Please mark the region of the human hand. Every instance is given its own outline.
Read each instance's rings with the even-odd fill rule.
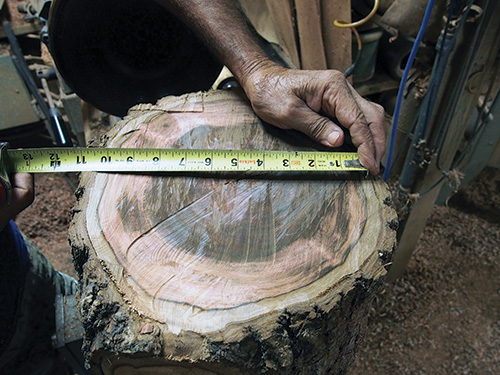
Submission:
[[[31,204],[34,199],[34,179],[32,174],[24,173],[17,173],[10,176],[10,180],[12,187],[11,194],[11,201],[9,205],[3,206],[0,209],[0,230],[3,229],[10,219],[12,219]],[[4,189],[3,184],[0,189]],[[0,202],[0,205],[5,202]]]
[[[368,101],[361,97],[350,84],[341,72],[333,70],[313,71],[287,69],[273,63],[266,62],[248,69],[249,73],[240,81],[257,115],[263,120],[282,129],[293,129],[301,131],[317,142],[329,147],[340,147],[344,141],[344,135],[342,129],[331,119],[335,119],[350,132],[353,144],[357,147],[361,164],[370,171],[373,176],[378,174],[381,160],[385,151],[384,111],[382,106]],[[319,115],[320,111],[330,117]]]

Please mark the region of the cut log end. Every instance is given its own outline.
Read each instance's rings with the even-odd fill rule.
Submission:
[[[397,219],[386,203],[390,196],[384,182],[372,179],[350,180],[317,178],[305,179],[241,178],[152,175],[88,174],[81,177],[83,189],[70,232],[76,262],[81,271],[81,308],[86,329],[85,352],[88,359],[110,374],[182,374],[184,370],[202,374],[251,374],[265,371],[288,374],[329,374],[346,367],[352,360],[356,344],[364,326],[370,298],[385,274],[385,256],[391,253],[396,234],[388,223]],[[157,105],[135,108],[109,135],[108,147],[150,147],[290,150],[298,148],[268,134],[245,100],[231,92],[211,92],[162,99]]]

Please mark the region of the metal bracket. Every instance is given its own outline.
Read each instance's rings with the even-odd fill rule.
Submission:
[[[420,139],[414,146],[414,150],[415,150],[413,159],[411,161],[412,164],[416,165],[420,168],[423,168],[430,164],[432,160],[436,153],[428,147],[426,139]]]

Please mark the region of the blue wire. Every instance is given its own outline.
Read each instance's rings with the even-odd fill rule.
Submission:
[[[392,162],[391,161],[394,150],[397,127],[404,90],[409,73],[412,66],[418,49],[421,43],[431,15],[432,10],[436,0],[429,0],[423,19],[421,26],[414,43],[399,85],[397,99],[394,112],[393,121],[391,127],[391,137],[388,152],[387,162],[383,177],[383,181],[387,181],[390,171]]]

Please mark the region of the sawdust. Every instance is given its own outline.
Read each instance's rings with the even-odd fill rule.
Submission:
[[[435,208],[420,239],[405,276],[391,284],[387,284],[377,298],[370,315],[368,327],[354,367],[348,375],[372,374],[472,374],[491,375],[500,373],[500,213],[498,207],[500,196],[500,169],[486,169],[480,176],[462,191],[450,200],[449,206]]]

